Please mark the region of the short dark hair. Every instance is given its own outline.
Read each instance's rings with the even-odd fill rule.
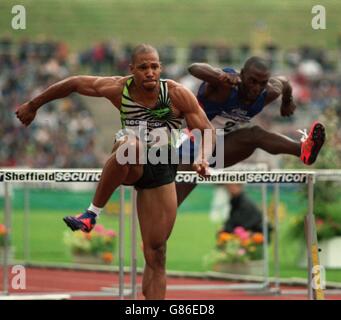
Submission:
[[[250,69],[252,67],[254,67],[259,70],[266,72],[270,70],[270,68],[269,64],[266,60],[262,58],[257,56],[253,56],[248,59],[247,60],[244,65],[243,69],[246,71]]]
[[[131,57],[131,62],[134,63],[138,55],[144,53],[155,52],[158,56],[158,52],[157,49],[152,46],[148,44],[139,44],[133,49]]]

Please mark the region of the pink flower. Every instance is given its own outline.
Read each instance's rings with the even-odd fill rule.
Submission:
[[[236,227],[233,232],[237,235],[239,235],[246,232],[246,231],[243,227],[239,226],[240,227]]]
[[[100,233],[104,233],[105,231],[105,229],[103,225],[99,224],[97,224],[96,226],[95,224],[94,230],[95,232]]]
[[[117,236],[116,235],[115,231],[111,230],[107,230],[106,234],[108,234],[106,235],[113,238]]]
[[[242,240],[246,240],[249,239],[249,232],[244,232],[239,234],[239,238]]]
[[[247,231],[242,227],[236,227],[234,230],[234,234],[238,236],[241,240],[247,240],[249,237],[249,232]]]
[[[243,255],[246,253],[245,249],[239,249],[238,251],[238,255],[242,256]]]

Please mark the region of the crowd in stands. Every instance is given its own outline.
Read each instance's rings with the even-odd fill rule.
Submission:
[[[109,42],[100,42],[76,54],[70,54],[66,44],[49,41],[35,41],[23,40],[16,44],[9,38],[0,38],[0,134],[1,138],[0,157],[0,166],[59,167],[97,167],[101,165],[95,151],[95,140],[96,132],[93,118],[84,101],[79,95],[71,95],[64,99],[53,101],[40,110],[37,117],[28,130],[22,126],[16,118],[14,111],[17,106],[35,96],[49,85],[70,75],[77,73],[99,75],[124,75],[129,73],[129,62],[133,46],[128,44],[122,46]],[[330,56],[328,51],[305,46],[297,49],[284,51],[272,43],[264,48],[263,55],[270,60],[274,74],[283,74],[289,77],[294,89],[294,96],[299,108],[298,112],[307,115],[294,117],[290,120],[280,118],[278,109],[270,108],[259,116],[259,121],[267,125],[268,130],[274,127],[285,134],[289,134],[302,125],[307,125],[311,119],[315,118],[331,106],[341,111],[340,98],[341,92],[340,57]],[[234,49],[220,43],[214,47],[199,43],[194,43],[185,52],[185,58],[180,57],[181,63],[179,63],[179,49],[170,44],[158,48],[164,68],[163,77],[174,79],[183,83],[195,92],[199,82],[187,74],[187,67],[191,62],[208,62],[217,66],[231,66],[239,69],[247,58],[252,55],[251,48],[246,44]]]
[[[65,45],[51,42],[36,43],[24,41],[19,45],[17,51],[13,52],[11,39],[1,39],[0,44],[0,134],[1,138],[0,157],[0,166],[4,167],[15,166],[21,166],[41,168],[52,167],[98,167],[98,160],[95,153],[94,146],[95,129],[93,119],[81,98],[75,94],[64,99],[52,101],[40,110],[36,119],[31,125],[29,131],[15,118],[15,109],[19,105],[35,96],[49,85],[70,75],[70,70],[67,63],[67,51]]]

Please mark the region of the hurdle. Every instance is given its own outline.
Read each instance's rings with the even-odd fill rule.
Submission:
[[[311,207],[304,219],[306,243],[307,257],[308,283],[311,284],[308,288],[308,298],[311,300],[323,300],[325,291],[330,295],[339,293],[339,289],[326,289],[322,290],[324,287],[323,279],[321,277],[321,272],[320,268],[324,266],[320,264],[319,252],[322,250],[318,246],[316,229],[314,216],[308,214],[313,211],[313,198],[314,188],[308,192],[308,202]],[[319,169],[314,172],[315,182],[341,182],[341,169]],[[279,255],[275,261],[275,268],[278,266],[275,276],[275,282],[279,277]],[[279,195],[279,189],[277,194],[275,194],[275,211],[278,207]],[[294,294],[301,293],[303,290],[297,290],[293,292],[283,290],[284,294]],[[275,238],[278,237],[278,231],[275,230]],[[275,224],[276,230],[278,225],[278,220]],[[277,218],[278,213],[275,213],[275,218]],[[279,288],[279,284],[277,284],[275,288]],[[278,244],[278,239],[276,241]]]
[[[275,240],[274,254],[275,276],[275,287],[272,293],[280,294],[279,274],[280,272],[279,261],[278,217],[279,197],[279,184],[307,184],[308,188],[308,213],[305,219],[307,223],[305,227],[308,265],[307,297],[312,300],[324,298],[322,287],[316,282],[320,277],[320,269],[315,267],[319,265],[318,252],[310,249],[318,247],[317,242],[314,213],[313,212],[313,187],[315,180],[315,171],[276,170],[270,171],[247,171],[234,173],[224,170],[218,170],[211,176],[206,179],[199,177],[194,173],[184,172],[179,172],[176,181],[180,183],[186,182],[189,183],[213,183],[217,184],[236,183],[243,183],[262,184],[262,191],[263,223],[264,239],[268,240],[267,229],[264,227],[267,222],[266,205],[266,184],[275,184]],[[247,289],[269,289],[269,272],[268,265],[264,264],[264,276],[265,280],[263,284],[259,285],[239,284],[241,285],[222,285],[215,287],[210,285],[206,286],[200,286],[199,290],[226,289],[230,290]],[[264,246],[264,259],[268,262],[268,255],[267,246]],[[195,286],[191,285],[191,291]],[[313,278],[313,270],[315,273]]]
[[[225,170],[212,172],[212,175],[206,178],[200,177],[194,172],[178,172],[176,179],[176,183],[219,184],[233,183],[256,184],[261,184],[263,197],[263,210],[266,210],[266,185],[288,183],[292,184],[301,183],[308,185],[308,218],[306,222],[306,236],[307,248],[312,248],[313,245],[317,246],[316,235],[316,231],[314,225],[313,202],[313,186],[315,179],[315,172],[311,171],[285,171],[281,170],[265,171],[252,171],[230,172]],[[48,170],[36,169],[11,169],[0,169],[0,183],[4,183],[5,211],[5,226],[11,231],[11,214],[9,188],[10,183],[20,184],[25,183],[45,182],[56,183],[87,182],[98,182],[100,177],[101,170],[97,169],[52,169]],[[136,299],[137,295],[137,288],[136,279],[137,269],[136,244],[137,234],[136,191],[132,190],[133,211],[131,218],[131,264],[130,268],[131,278],[130,292],[124,289],[124,247],[123,243],[124,239],[124,228],[125,224],[124,219],[125,214],[124,209],[124,197],[126,187],[120,187],[120,194],[119,237],[119,286],[117,295],[115,290],[107,294],[111,296],[117,296],[122,300],[126,295]],[[318,264],[318,252],[313,255],[311,250],[308,250],[308,299],[318,299],[322,297],[321,290],[316,295],[316,285],[313,285],[313,279],[311,266]],[[3,283],[3,296],[9,296],[8,287],[8,270],[9,266],[8,255],[10,243],[10,231],[6,236],[5,245]],[[265,265],[264,274],[268,280],[269,267]],[[29,193],[25,197],[25,203],[29,204]],[[26,248],[25,261],[29,256],[29,252]],[[264,248],[264,257],[267,257],[267,248]],[[72,296],[77,296],[77,293],[64,293]],[[264,236],[267,240],[267,229],[266,227]],[[266,223],[266,216],[263,220],[263,227]],[[97,296],[104,296],[104,294],[99,292]],[[264,287],[268,287],[269,283],[265,282]],[[28,220],[28,211],[24,218]],[[231,289],[227,284],[224,288]],[[79,297],[85,294],[80,292]],[[28,236],[28,233],[26,233],[25,240]],[[278,257],[278,252],[274,255]],[[92,296],[96,296],[95,292]]]
[[[98,297],[117,297],[122,300],[126,297],[137,299],[137,286],[136,282],[137,268],[137,253],[136,249],[137,245],[137,218],[136,201],[132,201],[133,203],[130,221],[130,233],[131,241],[130,260],[131,258],[130,272],[131,284],[126,289],[124,283],[125,269],[124,262],[125,254],[124,250],[125,238],[125,199],[126,191],[131,191],[131,199],[136,199],[136,190],[127,186],[120,186],[119,190],[120,194],[119,218],[118,269],[119,278],[118,285],[118,290],[115,285],[109,292],[92,291],[88,292],[81,291],[65,292],[62,294],[51,293],[47,292],[34,294],[9,294],[9,269],[10,265],[9,254],[11,242],[11,221],[12,211],[11,207],[10,184],[23,185],[24,191],[24,217],[25,225],[23,237],[24,241],[24,265],[30,265],[30,254],[28,242],[29,238],[28,224],[30,213],[29,201],[30,203],[29,184],[59,183],[86,182],[98,182],[101,174],[101,169],[95,169],[78,170],[70,169],[26,169],[0,168],[0,182],[3,186],[4,190],[4,220],[5,226],[8,231],[5,236],[5,241],[3,263],[3,289],[0,293],[0,299],[13,300],[18,299],[22,300],[27,299],[53,299],[53,300],[87,296]],[[85,174],[89,177],[81,181],[75,181],[78,179],[63,179],[66,176],[70,177],[70,174],[78,175]],[[54,178],[58,175],[62,175],[62,181]],[[11,177],[16,176],[17,178],[6,178],[7,176]],[[43,176],[51,178],[44,179]],[[112,271],[117,271],[114,267]]]
[[[305,217],[304,223],[305,227],[306,243],[307,247],[308,259],[308,276],[308,298],[311,300],[324,300],[324,294],[322,288],[317,281],[313,281],[318,277],[320,281],[320,275],[315,275],[314,270],[320,266],[318,253],[319,249],[318,248],[315,221],[313,214],[313,187],[311,183],[308,183],[308,213]],[[310,180],[313,178],[309,175],[308,179]],[[321,271],[318,268],[318,273]]]

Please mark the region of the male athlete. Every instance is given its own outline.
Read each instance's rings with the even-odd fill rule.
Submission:
[[[27,126],[33,121],[39,108],[43,105],[52,100],[65,97],[74,92],[87,96],[104,97],[110,100],[114,106],[120,110],[123,129],[117,135],[112,154],[105,165],[92,202],[86,212],[75,217],[65,217],[64,220],[72,230],[80,229],[86,232],[90,232],[96,222],[96,219],[116,188],[122,184],[135,186],[137,190],[137,207],[143,243],[143,248],[146,264],[143,277],[143,293],[146,299],[164,299],[166,288],[165,259],[166,251],[166,243],[175,221],[177,205],[176,193],[174,180],[176,175],[177,165],[170,162],[166,164],[140,164],[139,155],[144,149],[143,141],[137,137],[131,138],[128,134],[132,131],[137,132],[142,126],[151,131],[156,128],[164,130],[168,135],[172,129],[180,129],[182,117],[186,119],[189,128],[197,128],[202,131],[206,129],[214,130],[193,94],[183,86],[173,81],[160,79],[161,67],[158,52],[150,45],[141,44],[134,49],[130,67],[132,76],[121,77],[117,76],[111,77],[77,76],[70,77],[51,86],[35,98],[19,107],[16,113],[21,122]],[[129,149],[135,151],[134,161],[123,164],[118,158],[119,151],[128,144]],[[204,175],[208,165],[203,149],[194,168],[199,174]],[[171,149],[168,139],[165,144],[160,147]],[[213,132],[212,144],[216,138]]]
[[[193,63],[188,70],[194,76],[202,81],[198,91],[197,98],[211,123],[217,129],[224,129],[224,167],[229,167],[251,156],[255,150],[259,148],[271,154],[289,154],[299,157],[307,166],[314,163],[325,139],[325,130],[323,125],[317,121],[313,123],[309,133],[299,142],[279,134],[267,131],[259,126],[249,124],[252,118],[262,111],[264,107],[274,101],[281,95],[282,99],[280,110],[282,116],[289,116],[293,114],[296,108],[292,95],[292,88],[288,80],[283,77],[270,77],[270,71],[265,60],[258,57],[251,57],[245,63],[240,74],[231,68],[217,69],[205,63]],[[194,188],[196,184],[177,184],[178,207]],[[191,170],[190,165],[183,164],[178,167],[179,172]],[[183,154],[188,153],[187,149],[181,150]],[[193,147],[190,152],[193,158]]]

